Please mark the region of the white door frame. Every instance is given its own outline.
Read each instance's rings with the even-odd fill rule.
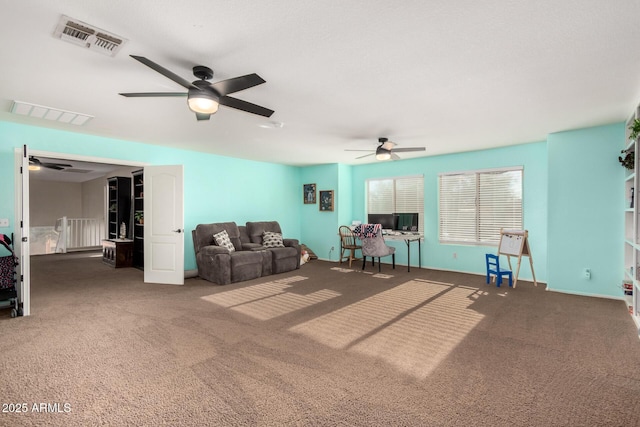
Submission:
[[[22,209],[24,200],[28,208],[30,197],[30,188],[23,188],[23,180],[21,172],[23,153],[23,147],[15,147],[15,170],[14,168],[15,189],[14,216],[15,220],[14,229],[15,245],[18,253],[24,249],[23,257],[30,258],[29,242],[23,245],[21,238],[17,238],[20,221],[24,219]],[[114,159],[55,152],[28,149],[28,143],[27,146],[28,154],[41,157],[49,157],[64,160],[111,164],[120,166],[141,167],[147,166],[148,163],[118,159]],[[18,268],[22,280],[20,284],[20,302],[23,306],[23,314],[26,316],[31,314],[30,305],[30,269],[29,262],[26,262],[26,270],[24,265],[20,265]],[[26,218],[25,224],[28,226],[29,222],[29,210],[23,213]],[[28,184],[28,177],[26,181]]]

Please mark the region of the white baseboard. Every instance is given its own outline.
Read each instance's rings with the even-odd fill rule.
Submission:
[[[185,279],[197,277],[198,275],[198,270],[196,269],[192,269],[194,270],[185,270],[184,275],[184,277]]]
[[[582,292],[572,291],[559,290],[547,287],[548,292],[549,291],[566,294],[580,296],[592,297],[608,299],[625,301],[623,300],[625,300],[623,296],[618,297],[609,295],[605,295]]]

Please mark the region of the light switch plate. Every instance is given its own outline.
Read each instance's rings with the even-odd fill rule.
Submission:
[[[9,227],[9,219],[5,218],[1,218],[0,221],[0,227]]]

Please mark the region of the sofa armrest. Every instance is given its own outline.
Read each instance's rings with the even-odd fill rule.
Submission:
[[[296,239],[290,239],[286,238],[282,240],[285,247],[295,247],[299,246],[299,241]]]

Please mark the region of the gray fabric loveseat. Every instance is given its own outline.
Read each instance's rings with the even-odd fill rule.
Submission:
[[[234,222],[200,224],[192,232],[198,275],[206,280],[222,285],[293,270],[300,267],[300,245],[296,239],[284,239],[278,222],[274,221],[267,222],[247,222],[245,226],[239,226]]]

